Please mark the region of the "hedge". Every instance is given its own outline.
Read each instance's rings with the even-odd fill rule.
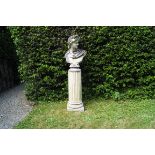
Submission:
[[[94,97],[98,96],[106,98],[112,97],[116,99],[123,98],[155,98],[155,50],[154,46],[155,44],[154,29],[150,27],[93,27],[88,27],[9,27],[16,46],[21,65],[20,64],[19,70],[22,80],[25,81],[27,97],[31,100],[51,100],[67,98],[67,73],[69,66],[65,61],[64,55],[67,50],[67,40],[70,35],[77,34],[81,37],[80,48],[87,50],[87,55],[81,65],[82,71],[83,93],[83,97],[86,98]]]

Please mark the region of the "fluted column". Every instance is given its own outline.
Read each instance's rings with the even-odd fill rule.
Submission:
[[[82,101],[82,90],[81,75],[81,69],[79,68],[70,68],[68,71],[68,86],[69,96],[69,100],[67,106],[67,110],[70,111],[84,111],[84,107]]]

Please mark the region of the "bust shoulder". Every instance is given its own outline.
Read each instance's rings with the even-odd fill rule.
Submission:
[[[76,53],[76,57],[78,58],[82,56],[85,56],[86,52],[85,50],[79,49],[78,49]]]
[[[70,50],[68,50],[65,55],[64,57],[66,58],[66,56],[67,58],[70,52]]]

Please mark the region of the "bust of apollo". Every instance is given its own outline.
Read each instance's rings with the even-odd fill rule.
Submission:
[[[69,37],[68,40],[68,46],[69,50],[67,51],[65,55],[66,61],[68,63],[70,63],[70,67],[78,68],[79,67],[79,63],[81,63],[83,59],[86,54],[86,51],[81,49],[78,49],[79,42],[80,38],[78,35],[73,35]]]

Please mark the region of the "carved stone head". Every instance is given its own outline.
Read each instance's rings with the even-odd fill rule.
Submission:
[[[68,48],[72,50],[70,51],[74,51],[73,52],[77,50],[78,48],[80,37],[77,35],[73,35],[69,37],[68,40]]]
[[[79,42],[80,38],[78,35],[73,35],[69,37],[68,40],[68,47],[69,49],[65,55],[66,61],[68,63],[70,63],[70,67],[79,68],[79,63],[81,63],[83,59],[86,54],[86,51],[81,49],[78,49]]]

